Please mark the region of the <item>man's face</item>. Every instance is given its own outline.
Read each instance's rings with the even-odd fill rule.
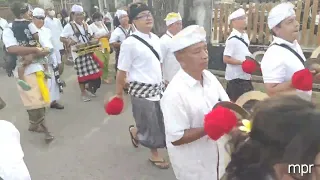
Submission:
[[[75,14],[74,12],[74,17],[73,17],[75,22],[79,24],[82,24],[83,20],[84,22],[85,17],[85,13],[83,12],[76,12]]]
[[[244,16],[246,15],[239,17],[232,20],[233,27],[240,29],[244,29],[243,30],[246,28],[247,24],[246,16]]]
[[[298,39],[299,33],[299,24],[295,17],[296,16],[291,16],[282,21],[279,26],[277,26],[273,29],[275,34],[279,37],[287,41],[292,42],[297,39]]]
[[[32,12],[30,10],[28,11],[24,14],[23,15],[22,17],[27,20],[32,20]]]
[[[202,42],[198,43],[186,48],[180,52],[177,52],[176,55],[178,60],[183,68],[190,72],[201,72],[208,67],[208,56],[207,45],[205,42]]]
[[[121,25],[127,25],[129,23],[129,19],[128,15],[124,15],[120,16],[119,22],[120,20]]]
[[[38,16],[34,16],[33,18],[33,22],[38,29],[39,27],[39,29],[43,27],[44,23],[44,21],[45,17],[40,16],[42,17]]]
[[[183,26],[182,25],[182,21],[178,21],[174,23],[173,23],[170,28],[172,27],[172,30],[176,33],[180,32],[182,30]]]
[[[150,11],[144,11],[140,13],[139,13],[135,19],[133,21],[135,25],[138,29],[150,29],[150,32],[153,27],[154,21],[152,14]]]

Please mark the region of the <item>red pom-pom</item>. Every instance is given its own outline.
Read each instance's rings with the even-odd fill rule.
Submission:
[[[242,64],[242,67],[243,71],[249,74],[251,74],[258,70],[258,66],[256,61],[254,60],[249,59],[245,60]]]
[[[304,91],[308,91],[312,90],[313,84],[313,76],[309,69],[303,69],[302,70],[295,72],[292,77],[292,86],[297,89],[300,90]]]
[[[214,140],[218,140],[219,138],[225,134],[231,132],[232,128],[236,126],[237,122],[237,118],[235,114],[229,109],[220,106],[216,108],[215,108],[205,116],[204,129],[207,134],[210,138]]]
[[[116,97],[114,98],[106,104],[105,105],[105,112],[110,115],[118,115],[122,112],[124,105],[123,99]]]
[[[93,60],[98,63],[99,67],[99,68],[103,68],[104,64],[103,63],[97,56],[94,52],[92,55]]]

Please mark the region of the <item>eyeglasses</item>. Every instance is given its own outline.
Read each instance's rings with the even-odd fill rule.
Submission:
[[[37,16],[33,16],[33,18],[40,20],[44,20],[45,18],[46,17]]]
[[[140,20],[138,19],[145,20],[146,20],[150,17],[152,17],[152,13],[150,11],[148,14],[144,14],[136,17],[135,19]]]

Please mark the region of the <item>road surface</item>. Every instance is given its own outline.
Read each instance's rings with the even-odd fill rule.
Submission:
[[[131,144],[128,131],[128,126],[133,123],[133,119],[131,111],[131,106],[127,98],[125,110],[120,116],[107,116],[104,111],[103,106],[104,99],[108,99],[113,95],[114,89],[114,85],[104,85],[98,90],[97,97],[90,102],[85,103],[81,101],[79,90],[76,80],[75,72],[70,66],[66,66],[65,72],[63,78],[67,83],[67,87],[62,97],[62,102],[65,107],[64,111],[48,109],[47,118],[48,126],[56,137],[55,141],[48,145],[44,144],[42,134],[37,134],[27,131],[28,123],[28,117],[18,95],[14,79],[7,77],[4,70],[0,69],[0,96],[7,102],[7,107],[0,111],[0,119],[8,120],[14,123],[21,133],[21,141],[25,156],[25,161],[29,169],[33,180],[175,180],[172,169],[166,170],[161,170],[154,167],[148,161],[149,153],[147,149],[142,147],[135,149]],[[167,160],[168,158],[167,153],[163,150],[161,152]]]

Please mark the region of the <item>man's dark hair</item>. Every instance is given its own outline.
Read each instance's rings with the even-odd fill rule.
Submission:
[[[92,17],[93,22],[94,21],[100,19],[104,18],[103,17],[103,15],[99,12],[97,12],[93,14]]]
[[[14,2],[11,6],[11,10],[13,14],[14,14],[16,18],[20,18],[22,14],[24,14],[29,11],[29,8],[27,4],[22,2]]]

